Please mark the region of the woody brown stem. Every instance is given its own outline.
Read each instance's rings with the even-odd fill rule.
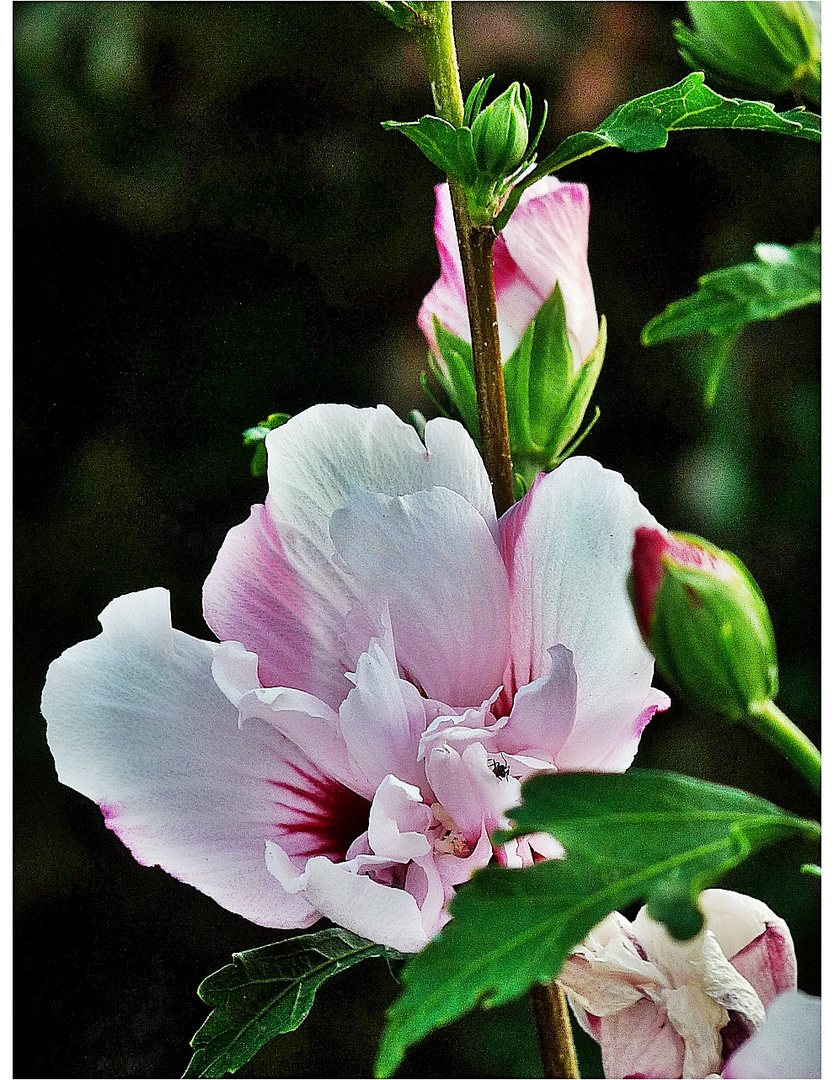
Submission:
[[[534,1013],[543,1074],[547,1078],[580,1078],[566,996],[558,983],[534,986],[530,992]]]
[[[505,392],[499,340],[492,256],[496,235],[491,226],[473,227],[466,222],[461,226],[455,213],[459,234],[468,229],[468,257],[462,261],[472,342],[473,359],[482,451],[486,468],[492,484],[497,514],[502,515],[514,502],[513,477]]]
[[[472,226],[465,193],[460,184],[450,177],[449,183],[463,272],[471,334],[482,452],[486,469],[492,484],[497,514],[502,515],[514,502],[513,478],[506,404],[497,320],[492,255],[496,235],[491,227]],[[428,71],[437,114],[457,128],[463,123],[463,105],[452,26],[451,3],[447,0],[412,4],[417,18],[413,31],[420,45]]]

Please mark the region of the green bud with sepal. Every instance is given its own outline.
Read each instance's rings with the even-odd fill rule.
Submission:
[[[765,92],[774,97],[789,93],[800,94],[816,104],[820,103],[821,49],[819,22],[819,4],[770,0],[764,2],[691,0],[687,6],[692,25],[692,30],[681,23],[675,23],[675,36],[683,59],[696,70],[704,70],[732,83]]]
[[[488,226],[496,219],[514,184],[536,163],[535,151],[546,122],[547,112],[546,101],[536,134],[531,141],[529,135],[533,112],[532,97],[528,87],[514,83],[488,106],[481,108],[494,76],[490,76],[475,83],[466,101],[462,126],[456,127],[440,117],[427,115],[414,122],[385,121],[382,126],[387,130],[398,130],[418,146],[429,160],[463,187],[473,226]]]
[[[528,488],[539,473],[552,470],[577,447],[595,421],[596,415],[582,434],[578,435],[604,359],[607,335],[605,317],[600,318],[599,335],[594,349],[577,367],[574,350],[568,336],[564,303],[559,284],[530,324],[503,369],[512,461],[521,495]],[[429,354],[430,371],[446,393],[452,406],[476,443],[481,445],[471,345],[448,330],[434,317],[434,330],[438,356]]]
[[[519,84],[515,82],[476,117],[471,129],[473,151],[480,171],[483,175],[495,180],[502,180],[524,161],[528,140],[528,127]]]
[[[640,528],[636,533],[629,587],[640,631],[664,676],[691,704],[720,714],[730,721],[749,720],[762,704],[772,701],[779,689],[775,643],[768,610],[759,588],[739,559],[700,538],[684,534],[664,534],[656,529]]]
[[[578,436],[603,363],[607,338],[605,317],[600,318],[598,339],[590,353],[577,363],[576,351],[570,340],[563,294],[558,283],[527,328],[518,345],[504,366],[504,377],[514,470],[530,485],[538,473],[550,471],[576,448],[595,421],[596,415],[584,432]]]

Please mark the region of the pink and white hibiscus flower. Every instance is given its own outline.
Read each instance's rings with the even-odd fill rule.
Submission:
[[[522,501],[497,522],[488,478],[474,444],[458,423],[438,418],[425,427],[425,443],[390,411],[321,404],[268,435],[269,495],[244,523],[230,531],[204,589],[205,618],[222,643],[200,641],[171,628],[167,593],[159,588],[118,598],[101,614],[103,634],[70,649],[51,665],[42,701],[60,779],[100,803],[107,821],[142,864],[157,864],[258,924],[284,928],[309,926],[323,916],[381,944],[418,951],[446,920],[445,906],[459,884],[494,857],[515,867],[560,851],[547,836],[514,841],[494,853],[488,837],[519,799],[520,783],[531,772],[564,769],[625,770],[635,754],[642,728],[669,699],[650,685],[654,664],[636,629],[625,587],[634,530],[656,524],[621,477],[588,459],[574,458],[538,481]]]
[[[599,328],[593,289],[587,260],[590,202],[585,184],[564,183],[549,175],[527,188],[493,248],[494,273],[501,353],[505,361],[512,353],[530,322],[558,283],[563,296],[568,334],[577,370],[589,356],[597,343]],[[448,185],[436,186],[435,234],[442,274],[423,301],[417,320],[437,356],[433,317],[456,336],[469,342],[470,334],[463,277]]]
[[[766,1009],[780,994],[796,988],[796,961],[789,927],[764,904],[750,896],[713,888],[702,893],[698,901],[706,919],[702,932],[686,943],[674,940],[663,925],[650,918],[644,906],[632,924],[617,911],[608,916],[574,952],[559,977],[582,1027],[600,1043],[606,1078],[701,1078],[718,1075],[726,1059],[762,1025]]]

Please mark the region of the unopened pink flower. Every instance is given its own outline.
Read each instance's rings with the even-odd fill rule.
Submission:
[[[691,941],[678,942],[642,908],[632,924],[616,911],[606,918],[573,954],[560,976],[581,1026],[600,1043],[606,1078],[703,1078],[720,1073],[725,1060],[763,1024],[766,1009],[778,995],[797,986],[794,947],[787,925],[762,902],[736,892],[714,889],[703,892],[698,900],[705,917],[705,928]]]
[[[530,186],[521,196],[520,202],[497,239],[493,251],[497,310],[502,358],[508,359],[524,332],[558,282],[564,299],[568,334],[577,370],[596,346],[599,328],[592,283],[587,262],[589,207],[588,188],[583,184],[563,183],[550,175]],[[417,320],[433,350],[437,353],[433,317],[458,337],[469,342],[470,336],[463,277],[448,185],[436,187],[435,234],[442,274],[424,300]]]
[[[559,844],[544,835],[511,842],[494,853],[489,838],[519,799],[520,783],[529,773],[565,769],[623,770],[631,763],[644,725],[669,699],[651,687],[653,664],[634,623],[625,586],[634,528],[656,524],[621,477],[588,459],[573,458],[537,483],[499,522],[481,458],[461,425],[443,418],[428,422],[424,442],[389,410],[322,405],[310,409],[268,435],[269,495],[227,538],[204,588],[205,619],[222,643],[197,640],[171,628],[167,594],[161,588],[119,597],[102,613],[103,634],[70,649],[50,667],[42,703],[59,778],[100,803],[107,821],[141,862],[160,866],[258,924],[285,928],[310,926],[322,916],[376,941],[406,951],[418,950],[446,920],[445,906],[459,884],[494,857],[513,867],[560,854]]]

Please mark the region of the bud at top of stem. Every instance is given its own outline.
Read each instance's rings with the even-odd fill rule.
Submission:
[[[484,175],[496,180],[502,180],[516,168],[524,159],[528,143],[528,124],[519,84],[515,82],[476,117],[472,125],[472,145],[478,167]]]
[[[629,584],[639,628],[662,673],[692,704],[718,712],[733,721],[748,717],[753,706],[774,699],[777,689],[777,669],[774,637],[767,607],[757,585],[740,561],[734,556],[697,537],[642,528],[636,532]]]

